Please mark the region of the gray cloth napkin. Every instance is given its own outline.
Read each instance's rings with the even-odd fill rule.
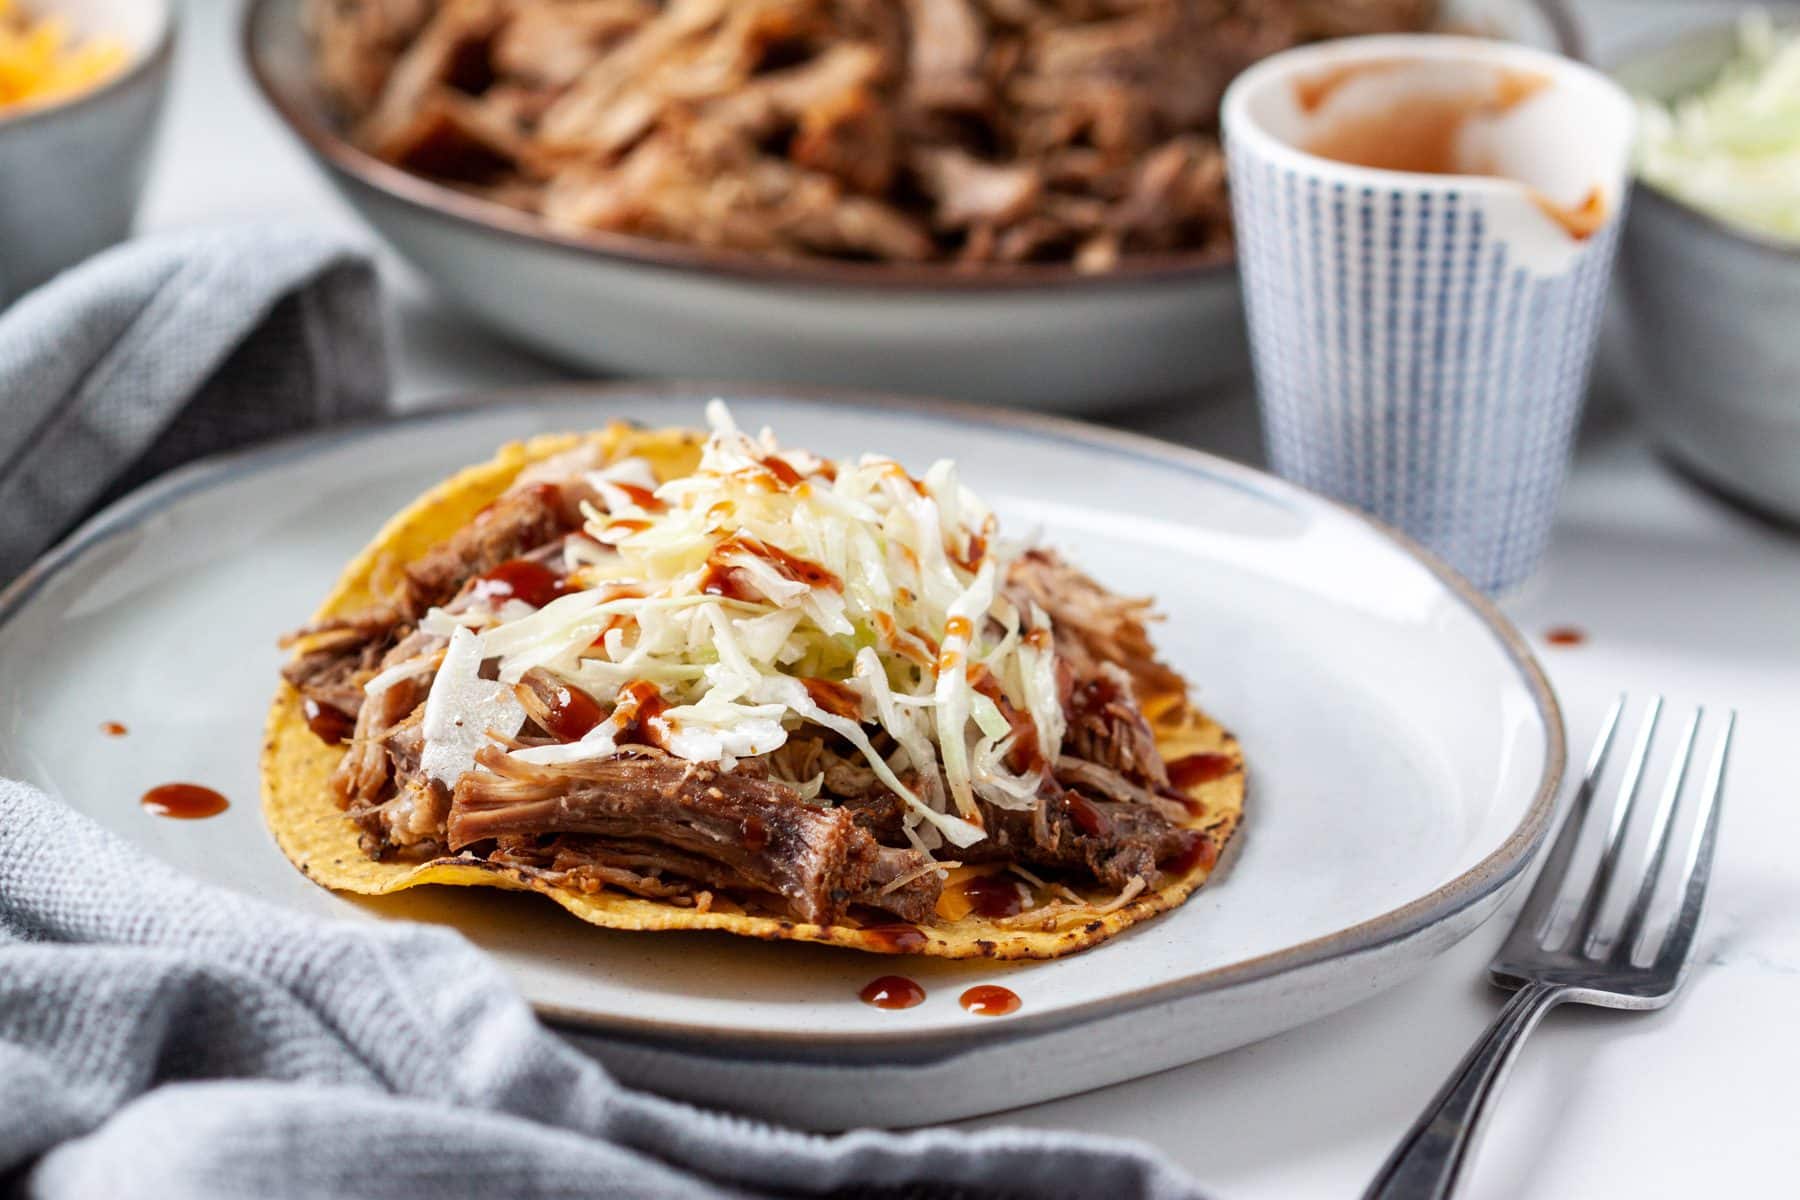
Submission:
[[[379,412],[385,402],[386,371],[373,271],[366,257],[335,236],[295,228],[260,224],[159,235],[123,244],[54,279],[0,312],[0,584],[17,574],[93,507],[188,459],[263,439]]]
[[[409,923],[308,918],[180,876],[34,788],[0,779],[0,1181],[39,1198],[396,1197],[442,1200],[458,1196],[692,1198],[758,1195],[941,1197],[1196,1198],[1197,1188],[1163,1160],[1130,1144],[1081,1134],[1008,1131],[806,1136],[628,1091],[540,1024],[494,963],[453,931]]]

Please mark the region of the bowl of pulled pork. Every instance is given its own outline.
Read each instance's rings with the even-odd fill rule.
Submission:
[[[244,26],[248,66],[268,101],[365,219],[458,305],[505,336],[573,365],[612,373],[708,375],[928,392],[990,402],[1072,410],[1184,395],[1242,374],[1246,364],[1217,101],[1232,76],[1259,58],[1301,42],[1363,34],[1456,27],[1573,52],[1567,24],[1552,5],[1521,0],[317,0],[252,0]]]

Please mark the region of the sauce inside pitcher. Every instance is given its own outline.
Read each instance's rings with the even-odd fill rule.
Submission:
[[[1293,81],[1295,103],[1314,120],[1314,130],[1299,147],[1318,157],[1369,168],[1425,174],[1506,177],[1483,147],[1485,128],[1550,86],[1550,78],[1535,72],[1450,61],[1389,58],[1346,64]],[[1537,206],[1576,240],[1587,238],[1604,226],[1608,215],[1603,193],[1596,186],[1576,205],[1559,204],[1534,189],[1527,189]]]

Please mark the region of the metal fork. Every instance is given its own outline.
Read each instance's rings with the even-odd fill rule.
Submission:
[[[1652,818],[1645,857],[1630,906],[1612,937],[1601,919],[1610,892],[1622,882],[1618,864],[1663,707],[1660,695],[1650,702],[1605,826],[1599,862],[1590,880],[1574,880],[1575,919],[1563,930],[1554,922],[1584,830],[1598,818],[1593,801],[1627,699],[1622,695],[1610,709],[1589,759],[1584,776],[1524,909],[1490,968],[1490,981],[1515,993],[1390,1156],[1364,1195],[1364,1200],[1441,1200],[1451,1194],[1471,1156],[1487,1105],[1499,1091],[1525,1037],[1549,1009],[1565,1001],[1639,1011],[1667,1006],[1682,982],[1706,895],[1721,808],[1721,790],[1736,714],[1728,713],[1711,760],[1680,881],[1681,904],[1653,959],[1641,966],[1636,961],[1669,845],[1704,710],[1697,710],[1687,723]]]

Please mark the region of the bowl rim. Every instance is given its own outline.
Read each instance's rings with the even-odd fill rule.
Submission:
[[[1222,281],[1235,275],[1237,257],[1234,244],[1206,250],[1161,252],[1127,256],[1105,273],[1082,273],[1071,263],[990,264],[974,268],[952,264],[865,263],[818,257],[780,258],[606,231],[561,233],[530,214],[464,193],[385,162],[354,145],[307,104],[285,92],[263,58],[261,30],[277,7],[296,0],[248,0],[241,13],[239,48],[242,64],[265,102],[317,161],[339,176],[415,212],[538,247],[564,251],[624,267],[638,267],[800,288],[873,291],[1013,292],[1051,287],[1089,293],[1144,286]],[[1588,61],[1582,37],[1562,0],[1521,0],[1542,18],[1558,53],[1581,62]]]
[[[125,68],[99,83],[47,104],[26,104],[12,108],[0,108],[0,137],[14,129],[41,123],[101,104],[114,95],[132,88],[148,76],[164,72],[171,60],[180,16],[179,6],[171,0],[153,0],[159,7],[161,21],[157,33],[145,46],[137,50]]]
[[[1634,161],[1631,174],[1636,194],[1630,202],[1635,206],[1648,202],[1712,235],[1732,240],[1758,253],[1800,262],[1800,242],[1783,240],[1761,231],[1730,222],[1697,206],[1643,176]],[[1711,22],[1636,42],[1623,54],[1613,56],[1601,69],[1639,102],[1645,95],[1628,87],[1619,76],[1633,66],[1662,55],[1672,53],[1689,44],[1720,37],[1735,37],[1741,17]],[[1800,31],[1800,13],[1777,8],[1769,11],[1776,24]],[[1657,103],[1667,103],[1658,97]]]

